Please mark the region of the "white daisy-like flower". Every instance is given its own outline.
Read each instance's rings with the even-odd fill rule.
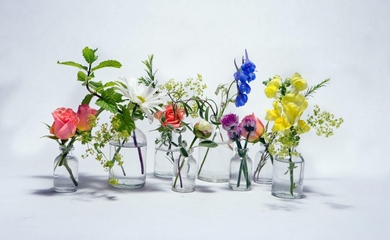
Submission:
[[[134,78],[130,78],[128,81],[126,78],[121,78],[125,84],[126,88],[121,85],[122,84],[117,84],[116,89],[120,91],[123,95],[123,96],[127,98],[132,102],[138,105],[141,109],[147,116],[151,124],[153,121],[153,117],[152,110],[156,109],[157,110],[163,110],[159,105],[164,103],[160,95],[155,93],[158,89],[153,88],[151,85],[147,86],[143,84],[138,82],[138,79]]]

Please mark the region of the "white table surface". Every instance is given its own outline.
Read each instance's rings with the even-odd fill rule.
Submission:
[[[227,183],[207,183],[198,180],[195,193],[174,193],[170,188],[171,180],[156,178],[152,172],[153,167],[149,163],[146,185],[142,188],[134,190],[125,190],[113,188],[107,184],[107,176],[103,170],[95,171],[96,164],[82,162],[81,166],[78,192],[72,193],[56,193],[52,191],[52,176],[33,164],[29,164],[15,173],[6,173],[1,182],[2,189],[0,193],[1,239],[95,239],[280,239],[385,239],[390,236],[388,232],[390,208],[388,202],[388,189],[383,186],[388,182],[388,178],[307,178],[304,182],[304,198],[293,200],[278,199],[270,194],[270,186],[253,184],[253,190],[246,192],[237,192],[228,189]]]

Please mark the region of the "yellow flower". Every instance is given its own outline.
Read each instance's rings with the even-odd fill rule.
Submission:
[[[282,98],[281,102],[283,109],[284,112],[287,117],[291,125],[292,125],[298,121],[302,114],[306,109],[308,105],[308,103],[304,96],[300,94],[296,94],[296,95],[292,94],[288,94]]]
[[[278,87],[277,87],[273,85],[267,85],[264,91],[264,92],[268,99],[269,98],[273,98],[278,90]]]
[[[277,118],[274,123],[274,127],[273,125],[272,131],[276,132],[285,130],[286,129],[290,128],[291,124],[290,125],[289,121],[286,116],[282,116],[282,117]]]
[[[275,97],[276,94],[282,83],[280,76],[275,75],[271,81],[269,82],[268,83],[264,91],[265,95],[269,98],[271,98]]]
[[[290,80],[290,82],[298,91],[302,91],[306,89],[308,86],[306,80],[302,78],[300,74],[298,73],[294,73]]]
[[[310,126],[306,124],[307,123],[303,120],[299,120],[298,123],[298,127],[301,134],[305,133],[309,131],[310,131]]]
[[[279,117],[281,116],[281,110],[282,110],[277,101],[274,101],[273,104],[274,109],[272,110],[268,110],[266,111],[266,115],[265,120],[270,121],[274,121]]]

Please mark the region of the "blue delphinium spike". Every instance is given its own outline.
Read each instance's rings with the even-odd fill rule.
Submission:
[[[245,105],[248,100],[248,96],[245,94],[239,92],[236,97],[235,103],[236,107],[240,107]]]

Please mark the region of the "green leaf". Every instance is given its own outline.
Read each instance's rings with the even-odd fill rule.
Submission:
[[[91,88],[98,92],[99,92],[103,89],[103,85],[101,81],[96,82],[92,81],[89,81],[88,84]],[[109,95],[111,94],[106,94]]]
[[[117,113],[118,111],[116,103],[111,97],[107,96],[102,96],[102,98],[97,100],[96,103],[96,105],[102,107],[104,109],[113,113]]]
[[[185,157],[188,157],[189,156],[188,153],[185,148],[181,147],[180,150],[180,154]]]
[[[120,123],[118,127],[115,129],[119,132],[126,131],[130,134],[135,128],[135,124],[134,120],[131,115],[129,110],[127,109],[122,109],[122,112],[117,114],[117,115],[114,117],[120,121]]]
[[[199,147],[203,147],[214,148],[218,146],[218,144],[210,140],[205,140],[199,143]]]
[[[89,105],[91,100],[93,97],[93,95],[91,94],[87,94],[82,101],[82,104],[86,104]]]
[[[88,47],[85,47],[82,51],[83,56],[87,63],[91,64],[95,61],[96,61],[98,57],[95,54],[95,53],[97,50],[98,49],[93,50]]]
[[[57,61],[57,64],[65,65],[79,68],[84,70],[87,71],[88,69],[87,67],[75,62],[71,61],[61,62]]]
[[[206,109],[205,116],[205,120],[208,121],[209,121],[209,113],[210,107],[207,107]]]
[[[84,82],[87,81],[87,76],[84,72],[80,71],[77,73],[77,80],[80,81]]]
[[[94,71],[101,68],[109,67],[120,68],[122,66],[121,63],[115,60],[107,60],[105,61],[104,61],[98,64],[97,66],[93,67],[91,71]]]

